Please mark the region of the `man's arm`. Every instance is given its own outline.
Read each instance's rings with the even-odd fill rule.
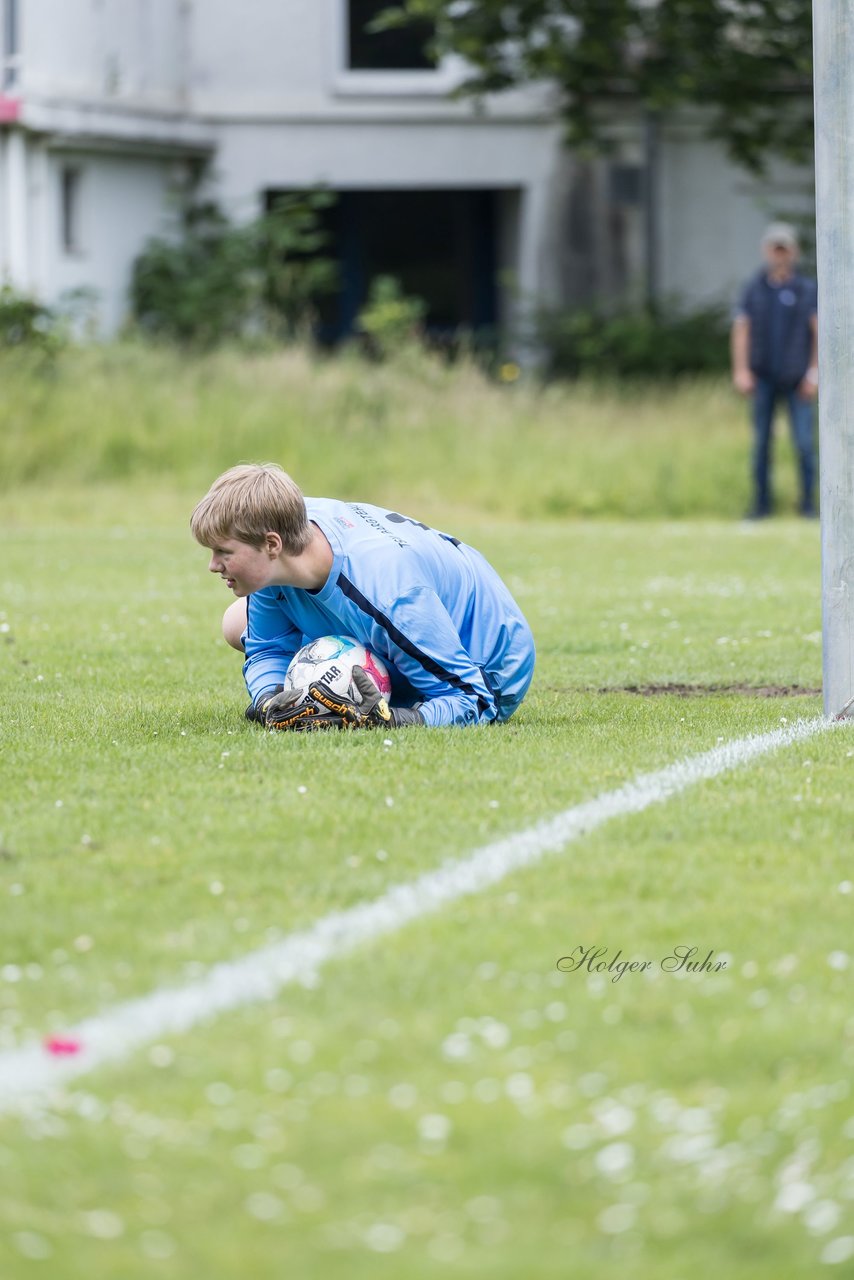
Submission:
[[[751,323],[747,313],[739,312],[733,321],[730,338],[730,349],[733,386],[743,395],[751,395],[755,389],[755,379],[749,365],[750,337]]]
[[[818,325],[817,316],[814,312],[809,319],[811,340],[809,366],[804,377],[798,387],[798,395],[804,399],[809,400],[816,398],[818,388]]]

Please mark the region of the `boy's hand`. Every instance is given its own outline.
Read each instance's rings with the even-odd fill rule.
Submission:
[[[338,718],[328,713],[323,706],[319,705],[309,693],[302,689],[290,689],[277,694],[264,703],[261,709],[263,722],[268,729],[301,731],[310,729],[339,728]]]
[[[386,700],[362,667],[354,666],[352,670],[352,681],[361,696],[360,703],[334,692],[323,683],[312,684],[308,690],[309,698],[319,705],[335,722],[335,727],[344,729],[382,727],[392,727],[393,722],[392,713]]]
[[[326,714],[322,719],[322,727],[336,727],[343,729],[364,728],[391,728],[425,723],[419,710],[412,708],[391,708],[368,674],[359,665],[352,668],[352,679],[363,700],[358,703],[347,697],[332,692],[328,687],[321,683],[310,685],[309,696],[325,710]],[[309,723],[306,727],[316,727]],[[317,727],[321,727],[320,718]]]
[[[247,722],[265,724],[265,710],[272,698],[283,691],[284,686],[280,684],[263,691],[246,708],[244,713]]]
[[[392,709],[363,668],[355,666],[352,673],[353,682],[363,699],[358,703],[348,697],[335,693],[326,685],[320,682],[312,684],[307,691],[293,689],[277,693],[261,704],[259,717],[268,729],[301,731],[325,729],[346,729],[383,727],[388,728],[411,724],[424,724],[423,718],[418,710],[403,708]]]

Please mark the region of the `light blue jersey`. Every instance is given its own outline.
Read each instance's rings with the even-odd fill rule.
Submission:
[[[421,523],[374,505],[306,498],[307,514],[328,539],[334,558],[327,581],[317,592],[289,586],[270,586],[248,596],[244,674],[251,698],[282,683],[292,656],[305,644],[326,634],[350,635],[387,661],[392,679],[392,701],[418,705],[427,725],[465,724],[508,719],[520,704],[531,682],[535,657],[533,638],[521,611],[497,573],[476,550]]]

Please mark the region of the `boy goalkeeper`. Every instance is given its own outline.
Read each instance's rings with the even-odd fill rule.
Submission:
[[[532,678],[535,655],[533,638],[524,617],[498,574],[476,550],[417,521],[373,505],[304,497],[294,481],[275,463],[236,466],[219,477],[192,513],[193,537],[212,552],[208,570],[220,575],[238,599],[224,613],[223,630],[228,643],[245,654],[243,672],[251,698],[248,717],[275,729],[469,724],[507,720],[521,703]],[[291,658],[304,644],[328,634],[350,635],[380,656],[388,665],[393,685],[390,707],[356,667],[353,675],[364,700],[357,704],[317,684],[309,690],[281,691]]]

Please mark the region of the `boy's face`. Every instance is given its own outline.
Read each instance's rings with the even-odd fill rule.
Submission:
[[[220,575],[237,597],[244,597],[269,585],[277,563],[276,554],[271,555],[271,548],[266,546],[259,549],[233,538],[221,539],[211,550],[209,571]]]

